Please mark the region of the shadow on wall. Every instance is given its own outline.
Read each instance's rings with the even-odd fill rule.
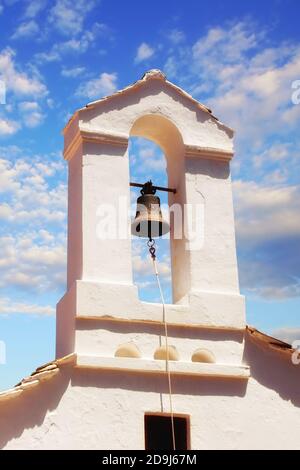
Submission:
[[[168,394],[168,382],[166,376],[156,376],[117,371],[105,372],[86,369],[81,370],[68,367],[63,369],[58,375],[40,384],[35,388],[23,392],[20,396],[11,398],[0,403],[0,449],[4,448],[9,442],[22,436],[23,432],[27,429],[43,426],[43,431],[38,433],[41,440],[37,440],[34,432],[31,439],[27,440],[28,448],[44,447],[45,443],[43,439],[50,430],[51,422],[45,424],[45,418],[48,412],[56,410],[70,382],[73,387],[91,387],[107,389],[119,389],[164,394]],[[197,396],[233,396],[244,397],[246,390],[246,381],[241,380],[174,377],[172,383],[173,393],[177,394]],[[58,441],[66,430],[61,428],[55,430],[61,433],[56,436]],[[104,402],[100,400],[97,405],[100,409]],[[24,448],[20,442],[19,448]]]
[[[91,369],[80,370],[76,369],[72,377],[72,386],[86,387],[86,386],[99,388],[114,389],[118,388],[151,393],[165,394],[169,393],[167,376],[157,376],[126,371],[109,371],[104,374],[100,372],[98,373]],[[242,397],[246,394],[247,380],[237,380],[218,378],[196,377],[187,376],[172,377],[172,390],[173,394],[179,394],[193,396],[237,396]]]
[[[207,176],[214,179],[221,179],[228,180],[230,176],[230,166],[229,162],[226,163],[222,161],[213,160],[209,160],[194,156],[186,158],[186,163],[188,171],[191,175],[197,175],[199,174]],[[197,189],[201,190],[201,185]]]
[[[76,330],[88,331],[101,330],[103,329],[112,332],[121,334],[130,333],[144,333],[156,335],[164,335],[164,326],[162,325],[142,323],[141,324],[133,322],[124,322],[120,323],[110,320],[101,320],[100,323],[98,319],[94,320],[81,318],[76,320]],[[187,338],[203,340],[218,341],[234,341],[242,343],[244,335],[243,331],[225,330],[216,330],[207,328],[195,329],[179,325],[169,325],[168,328],[169,336],[179,338]]]
[[[168,382],[166,376],[156,376],[131,372],[109,371],[105,373],[91,369],[78,369],[70,367],[62,368],[58,375],[40,384],[35,388],[23,392],[19,397],[13,397],[0,403],[0,448],[4,447],[13,439],[20,437],[25,429],[30,429],[43,425],[47,412],[56,410],[70,382],[73,387],[91,387],[107,389],[119,389],[162,394],[168,394]],[[246,335],[244,362],[250,365],[251,378],[264,387],[276,391],[283,400],[291,401],[294,406],[300,407],[299,380],[299,368],[293,365],[288,358],[251,339]],[[172,387],[173,393],[191,396],[244,397],[246,393],[248,381],[217,378],[191,377],[181,377],[172,378]],[[30,444],[31,448],[37,447],[40,443],[34,440],[34,433]],[[46,425],[41,436],[45,436],[49,430]],[[100,399],[97,405],[101,408],[103,404]]]
[[[0,449],[6,446],[8,442],[21,436],[25,429],[32,428],[42,425],[48,411],[52,411],[56,409],[70,381],[70,375],[71,371],[69,367],[65,367],[58,375],[41,383],[31,390],[25,390],[19,397],[12,397],[0,403]]]
[[[243,358],[244,362],[250,366],[250,371],[251,377],[263,386],[277,392],[281,398],[292,402],[294,406],[300,407],[300,395],[299,391],[300,375],[299,376],[300,368],[291,363],[291,358],[284,355],[284,353],[271,350],[266,345],[260,344],[246,334],[245,341],[244,357]]]

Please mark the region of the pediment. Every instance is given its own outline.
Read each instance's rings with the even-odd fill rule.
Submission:
[[[84,107],[75,112],[75,113],[67,125],[66,128],[77,115],[80,120],[90,119],[90,117],[109,111],[115,107],[120,111],[126,108],[134,102],[146,98],[151,98],[155,95],[162,93],[169,95],[174,100],[181,103],[181,106],[197,113],[203,114],[203,119],[209,119],[220,125],[225,129],[232,133],[232,129],[220,122],[208,107],[198,101],[180,87],[167,80],[166,75],[161,71],[157,69],[152,69],[144,74],[141,79],[126,87],[113,93],[113,94],[91,102]],[[156,113],[158,106],[156,102],[156,108],[154,104],[154,109],[148,111]]]

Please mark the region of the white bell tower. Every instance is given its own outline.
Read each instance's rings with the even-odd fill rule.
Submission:
[[[298,352],[288,345],[245,325],[244,299],[239,292],[230,170],[230,161],[233,156],[233,131],[217,120],[207,108],[167,80],[162,72],[153,69],[133,85],[77,111],[65,129],[65,156],[69,166],[68,289],[57,306],[57,359],[41,367],[9,391],[0,392],[0,447],[8,449],[104,449],[112,457],[115,450],[259,449],[298,449],[300,428],[299,369],[293,361]],[[173,304],[164,305],[140,301],[132,276],[129,205],[129,179],[128,140],[131,135],[151,139],[162,147],[167,159],[168,186],[177,190],[169,197],[170,209],[175,202],[184,212],[184,237],[175,236],[176,227],[171,218],[171,247]],[[103,208],[108,207],[118,214],[118,223],[110,223],[111,236],[104,238],[99,234],[99,222],[103,220]],[[198,206],[200,215],[195,218],[192,213]],[[289,433],[282,433],[283,424]]]
[[[178,203],[182,208],[200,206],[203,216],[195,223],[203,225],[201,243],[196,246],[188,232],[193,230],[192,211],[184,211],[185,236],[176,240],[171,226],[172,279],[174,304],[167,305],[166,310],[170,336],[169,341],[176,351],[177,360],[170,363],[173,373],[247,378],[248,368],[242,365],[243,335],[245,326],[244,299],[239,292],[230,170],[230,161],[233,156],[233,131],[217,120],[208,109],[182,90],[166,80],[165,75],[158,70],[152,70],[134,84],[111,96],[89,104],[75,113],[64,130],[65,146],[64,155],[69,164],[68,253],[68,275],[67,292],[57,306],[57,358],[75,351],[77,358],[77,366],[104,369],[119,369],[157,373],[165,370],[164,361],[153,359],[159,344],[159,329],[162,324],[162,309],[160,304],[153,304],[140,301],[132,277],[131,245],[130,237],[118,234],[110,239],[100,239],[97,228],[103,205],[113,205],[129,230],[129,181],[128,140],[130,136],[143,136],[159,144],[166,154],[169,187],[176,188],[176,194],[170,194],[169,204]]]

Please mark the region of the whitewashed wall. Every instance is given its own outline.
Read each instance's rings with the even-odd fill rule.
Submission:
[[[60,374],[34,389],[0,404],[0,448],[13,449],[144,449],[144,432],[143,417],[145,412],[161,410],[161,399],[164,405],[164,410],[168,412],[167,379],[160,377],[113,372],[82,371],[65,367]],[[194,378],[179,378],[173,380],[174,402],[174,412],[191,414],[191,443],[193,449],[300,449],[300,414],[299,367],[292,365],[288,358],[256,345],[247,338],[245,350],[245,360],[249,363],[252,377],[249,381]]]

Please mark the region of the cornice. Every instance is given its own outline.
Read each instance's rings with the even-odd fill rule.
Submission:
[[[126,135],[114,134],[104,133],[106,132],[92,130],[84,128],[79,128],[74,138],[70,144],[64,149],[64,158],[67,160],[71,160],[71,159],[77,151],[80,145],[87,142],[100,144],[105,145],[110,145],[120,147],[128,147],[128,139]]]
[[[185,156],[188,157],[201,157],[207,159],[219,160],[224,161],[229,161],[233,158],[234,154],[232,151],[230,151],[209,147],[204,147],[189,145],[185,145]]]

